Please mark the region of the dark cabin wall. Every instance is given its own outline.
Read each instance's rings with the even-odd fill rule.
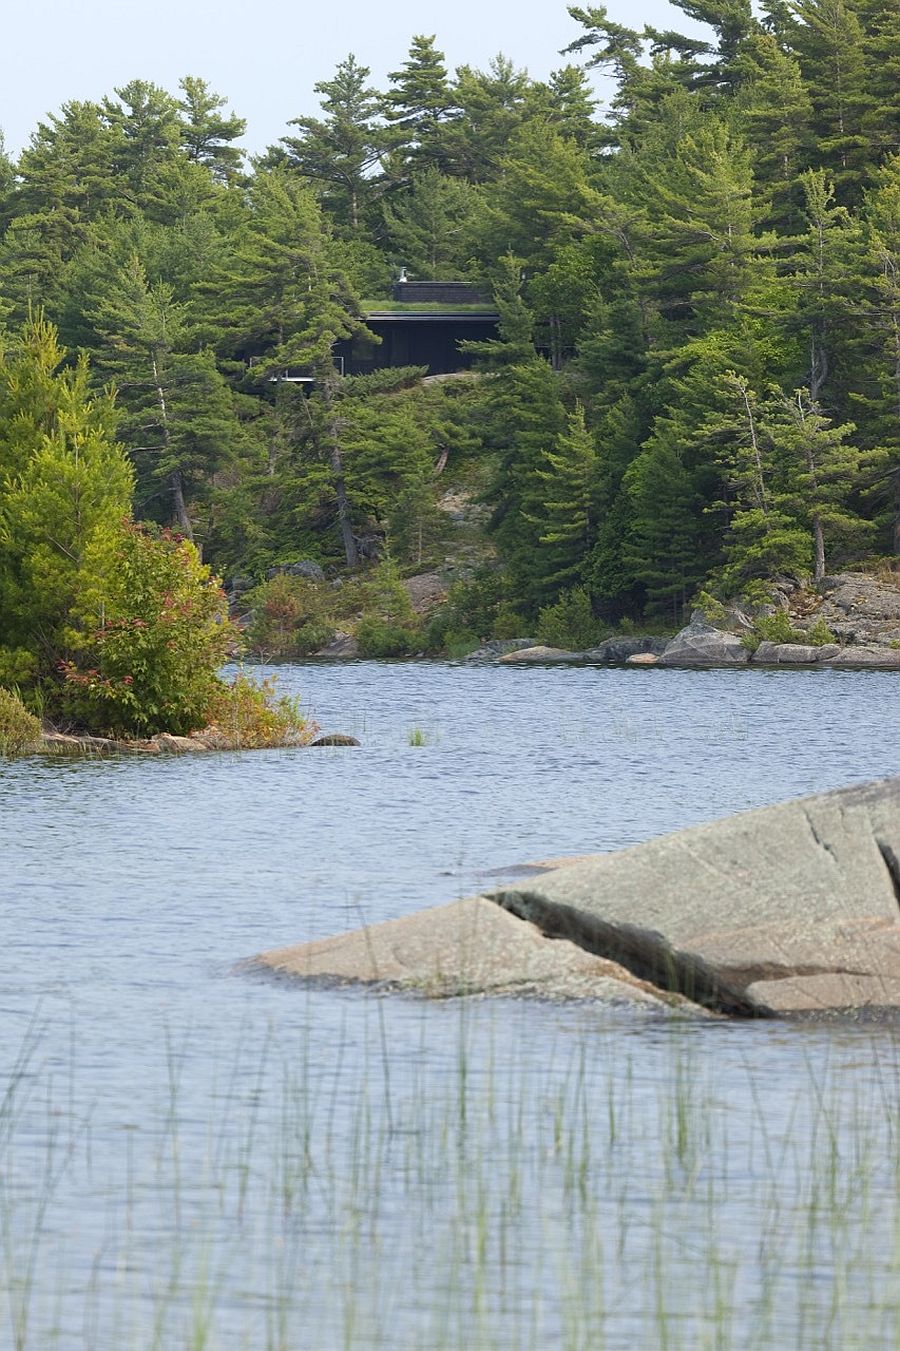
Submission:
[[[497,320],[495,316],[452,318],[416,315],[392,318],[366,319],[368,328],[383,340],[380,344],[344,341],[335,346],[335,355],[343,359],[344,372],[349,375],[366,374],[386,367],[427,366],[430,374],[443,374],[468,369],[472,363],[471,357],[458,351],[462,341],[482,341],[497,337]]]

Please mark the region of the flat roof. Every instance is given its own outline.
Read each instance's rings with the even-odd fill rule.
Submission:
[[[367,322],[432,322],[436,321],[497,323],[500,318],[499,312],[488,307],[436,307],[424,305],[420,307],[364,309],[364,317]]]

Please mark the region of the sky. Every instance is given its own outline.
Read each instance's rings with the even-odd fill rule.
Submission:
[[[370,68],[376,87],[404,61],[413,34],[435,34],[451,69],[464,63],[483,68],[499,50],[538,79],[565,63],[558,51],[583,31],[568,16],[565,0],[455,0],[439,5],[409,0],[290,0],[289,4],[247,0],[34,0],[10,6],[3,19],[3,50],[0,59],[0,123],[9,153],[18,154],[40,119],[70,99],[97,100],[133,78],[148,79],[176,93],[179,77],[197,74],[228,99],[232,110],[248,120],[247,149],[258,152],[285,134],[289,119],[318,111],[313,84],[328,77],[349,51]],[[663,0],[609,0],[610,17],[633,26],[695,28]]]

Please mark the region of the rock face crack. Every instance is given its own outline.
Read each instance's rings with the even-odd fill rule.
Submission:
[[[876,843],[880,854],[887,870],[895,898],[900,910],[900,862],[894,849],[882,839],[876,837]]]
[[[839,866],[838,861],[833,846],[821,837],[809,811],[804,808],[804,815],[809,827],[810,831],[817,846],[827,853],[836,866]]]
[[[773,1012],[748,999],[743,991],[752,982],[751,973],[740,973],[739,980],[726,982],[698,956],[676,951],[660,933],[627,926],[614,926],[574,908],[550,902],[538,893],[522,890],[505,890],[491,894],[488,898],[518,918],[536,925],[546,937],[567,939],[592,954],[623,966],[634,976],[668,994],[678,994],[700,1006],[735,1017],[756,1018],[774,1016]],[[784,979],[795,973],[786,971]]]

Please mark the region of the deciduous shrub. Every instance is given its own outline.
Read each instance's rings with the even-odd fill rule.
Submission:
[[[114,547],[110,565],[102,569],[103,585],[85,601],[85,629],[77,659],[61,663],[63,710],[79,727],[116,736],[151,736],[159,730],[182,735],[206,725],[211,704],[221,685],[217,672],[237,637],[227,618],[224,594],[192,544],[175,534],[129,523],[123,526]]]
[[[240,673],[229,685],[219,682],[208,707],[205,721],[220,730],[229,743],[237,748],[256,749],[286,745],[306,745],[314,739],[319,730],[318,725],[303,715],[295,698],[278,695],[275,677],[270,677],[257,683]]]
[[[27,710],[17,694],[0,686],[0,755],[12,757],[28,753],[39,747],[41,736],[41,725],[37,718]]]

